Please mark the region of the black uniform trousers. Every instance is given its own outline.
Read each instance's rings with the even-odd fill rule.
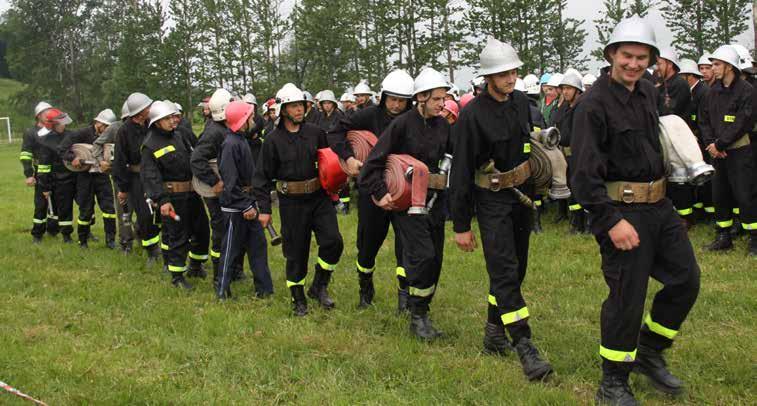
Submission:
[[[76,191],[76,177],[74,173],[57,174],[53,174],[54,182],[52,193],[52,197],[58,218],[59,231],[62,235],[69,236],[73,233],[73,211],[74,199]]]
[[[44,196],[39,182],[36,182],[34,189],[34,207],[33,226],[31,231],[32,237],[41,238],[44,234],[46,232],[53,236],[59,232],[57,211],[55,208],[55,204],[53,204],[52,217],[48,213],[48,201]],[[55,198],[51,197],[51,201]]]
[[[327,195],[322,192],[317,192],[307,196],[289,197],[285,195],[279,194],[279,207],[281,219],[281,231],[283,250],[286,261],[286,267],[287,287],[298,286],[304,286],[308,270],[308,265],[311,237],[314,232],[318,248],[318,266],[325,271],[333,271],[338,263],[343,251],[343,241],[338,228],[338,222],[335,209]]]
[[[733,224],[733,210],[738,208],[739,218],[743,228],[753,232],[757,231],[757,178],[757,172],[752,154],[752,144],[740,148],[728,150],[726,159],[714,159],[715,174],[712,181],[716,225],[721,229],[730,228]]]
[[[409,243],[403,245],[403,252],[402,262],[405,268],[409,294],[408,303],[411,313],[422,314],[428,312],[430,304],[437,289],[442,268],[445,230],[445,211],[446,193],[442,192],[438,197],[434,206],[428,215],[408,215],[406,211],[393,213],[395,230],[399,235],[401,240]]]
[[[660,351],[669,347],[696,300],[700,286],[700,271],[685,226],[680,220],[670,199],[665,199],[655,204],[622,205],[618,206],[624,218],[635,228],[641,244],[633,250],[623,251],[616,249],[607,233],[596,237],[601,255],[604,278],[610,290],[601,310],[601,338],[600,355],[611,365],[627,365],[635,359],[636,350],[639,343]],[[641,328],[648,283],[650,276],[665,286],[655,295],[650,313],[644,320],[645,327]]]
[[[357,267],[360,272],[369,273],[374,272],[376,257],[387,235],[390,222],[392,223],[395,234],[394,243],[396,263],[396,273],[402,289],[406,288],[406,274],[402,261],[403,253],[403,245],[397,227],[394,213],[382,209],[375,205],[368,191],[360,191],[358,198],[358,230],[356,246],[358,250]]]
[[[193,262],[201,263],[206,261],[208,257],[209,234],[208,219],[201,199],[195,192],[184,192],[170,194],[170,202],[179,217],[179,221],[163,216],[162,221],[162,243],[168,247],[164,255],[169,272],[185,272],[187,256]]]
[[[86,241],[90,231],[90,225],[94,217],[95,199],[101,211],[103,219],[104,230],[106,237],[113,238],[116,232],[116,214],[114,205],[114,201],[110,179],[107,174],[98,173],[80,172],[77,176],[76,184],[77,190],[75,199],[79,209],[77,229],[80,241]]]
[[[205,197],[203,199],[207,208],[210,219],[211,239],[210,256],[215,268],[217,267],[221,256],[222,244],[225,232],[224,223],[224,217],[218,197],[211,198]]]
[[[515,344],[522,338],[531,338],[531,332],[527,320],[529,312],[521,291],[521,286],[526,276],[532,219],[532,210],[511,199],[507,199],[502,195],[510,192],[505,190],[497,192],[476,188],[475,193],[477,216],[486,266],[489,277],[488,318],[489,323],[504,325]]]
[[[694,213],[695,199],[695,187],[688,184],[668,183],[666,191],[667,196],[672,202],[677,212],[682,218],[687,218]]]
[[[153,208],[152,213],[147,204],[144,189],[142,185],[139,173],[130,173],[131,179],[128,194],[128,204],[130,209],[136,214],[137,224],[137,234],[141,240],[141,243],[144,248],[148,249],[160,242],[160,223],[159,208]]]
[[[257,220],[246,220],[241,212],[224,212],[226,227],[226,233],[223,239],[220,261],[221,279],[218,289],[220,295],[229,288],[235,269],[233,265],[239,263],[246,252],[249,266],[253,276],[254,287],[257,294],[261,295],[273,293],[273,286],[267,256],[267,243],[263,228]]]

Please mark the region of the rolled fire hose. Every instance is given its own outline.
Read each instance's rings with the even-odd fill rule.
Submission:
[[[345,172],[340,165],[340,160],[331,148],[323,148],[317,150],[319,179],[322,187],[325,191],[331,195],[338,194],[347,182],[348,178]]]
[[[561,137],[559,129],[555,127],[549,127],[549,128],[536,132],[531,133],[531,139],[536,141],[548,149],[554,149],[558,148]]]
[[[71,161],[63,160],[64,165],[69,171],[76,172],[84,172],[89,171],[96,162],[92,152],[93,145],[91,144],[78,143],[71,146],[70,151],[74,158],[74,159],[78,158],[81,164],[79,168],[74,168]]]
[[[355,159],[356,159],[364,163],[370,152],[377,142],[378,140],[376,136],[370,131],[360,131],[354,130],[347,132],[346,139],[353,151]],[[346,167],[346,163],[341,160],[339,162],[344,172],[347,172]]]
[[[714,167],[704,162],[703,156],[695,136],[684,120],[675,115],[667,115],[659,118],[660,131],[659,138],[662,146],[664,159],[668,175],[667,179],[674,183],[687,183],[695,185],[701,185],[708,181],[714,174]]]
[[[567,185],[567,163],[564,155],[559,149],[559,144],[561,137],[559,130],[555,127],[551,127],[536,133],[531,133],[532,145],[530,160],[531,167],[535,185],[536,194],[544,195],[548,194],[550,198],[556,200],[569,198],[571,193]]]
[[[403,211],[408,210],[408,214],[423,214],[427,213],[426,204],[426,200],[428,188],[429,172],[428,167],[422,162],[409,155],[403,154],[390,154],[387,158],[385,173],[385,180],[388,192],[392,198],[395,206],[394,211]]]
[[[219,196],[213,191],[213,185],[208,185],[199,180],[197,177],[193,176],[192,180],[192,184],[194,191],[202,197],[206,197],[211,198]],[[220,180],[220,173],[218,169],[217,160],[215,159],[209,159],[208,163],[211,169],[216,175]]]
[[[535,193],[545,195],[552,182],[552,167],[546,148],[536,141],[532,140],[531,143],[531,151],[529,157],[529,161],[531,169],[531,177],[533,180],[535,188]]]

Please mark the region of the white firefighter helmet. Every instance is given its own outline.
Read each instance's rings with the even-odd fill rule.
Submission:
[[[337,102],[334,92],[330,90],[324,90],[320,92],[319,96],[319,103],[326,102],[331,102],[335,104],[338,104],[338,100]]]
[[[398,69],[389,73],[382,82],[381,87],[381,94],[408,99],[412,97],[414,88],[414,80],[404,69]]]
[[[520,78],[517,78],[514,87],[514,89],[525,93],[526,92],[526,88],[524,80]]]
[[[444,88],[446,92],[450,87],[444,76],[433,68],[428,67],[423,69],[415,79],[414,84],[413,96],[428,91],[439,88]]]
[[[367,82],[367,80],[363,79],[356,85],[352,93],[354,95],[373,95],[373,91],[370,88]]]
[[[41,101],[36,105],[34,109],[34,113],[35,117],[38,116],[45,111],[52,108],[52,105],[44,101]]]
[[[243,96],[242,101],[249,104],[256,106],[258,105],[256,98],[253,94],[249,93],[248,93]]]
[[[125,101],[122,106],[121,111],[121,118],[122,120],[128,118],[129,116],[129,111],[127,102]]]
[[[556,73],[550,76],[550,78],[546,85],[549,86],[555,87],[559,87],[559,86],[562,81],[564,77],[564,75],[560,73]]]
[[[716,59],[722,61],[731,65],[738,71],[740,71],[740,58],[738,53],[736,49],[729,45],[722,45],[713,52],[709,58],[711,61]]]
[[[582,77],[582,83],[585,89],[588,86],[592,86],[597,79],[596,76],[590,73],[588,73]]]
[[[680,64],[678,58],[677,52],[671,47],[667,47],[660,50],[659,58],[662,58],[672,63],[676,70],[680,71]]]
[[[559,86],[570,86],[575,88],[581,92],[584,92],[584,89],[581,76],[577,75],[573,72],[565,74],[560,82]]]
[[[152,104],[149,115],[149,126],[151,126],[156,122],[164,118],[175,114],[175,105],[166,103],[163,101],[157,101]]]
[[[450,88],[447,92],[447,94],[452,96],[455,101],[459,101],[460,96],[460,92],[458,87],[453,83],[450,83]]]
[[[624,43],[636,43],[646,45],[651,47],[651,56],[649,64],[652,65],[656,62],[656,58],[659,53],[654,28],[639,16],[635,15],[628,18],[621,20],[616,26],[611,34],[609,42],[605,45],[604,52],[604,56],[607,61],[612,62],[609,55],[611,47]]]
[[[138,114],[150,106],[154,101],[144,94],[142,93],[137,92],[130,94],[126,101],[128,112],[129,117],[132,117]]]
[[[532,74],[524,76],[523,81],[526,89],[526,93],[530,95],[536,95],[540,94],[540,90],[539,79],[536,75]]]
[[[706,52],[699,58],[699,59],[697,63],[698,66],[703,65],[711,66],[713,64],[712,63],[709,58],[710,58],[711,54]]]
[[[343,93],[341,97],[340,98],[340,102],[355,102],[355,100],[354,96],[350,93]]]
[[[485,82],[483,76],[478,76],[471,80],[471,85],[474,89],[475,88],[483,89]]]
[[[743,71],[744,70],[752,67],[752,63],[753,61],[752,57],[746,47],[740,44],[731,44],[731,47],[735,49],[739,56],[739,69]]]
[[[225,110],[228,105],[232,100],[233,97],[230,92],[222,88],[219,88],[213,93],[208,102],[208,106],[211,113],[212,119],[215,121],[221,121],[225,120]]]
[[[174,104],[176,108],[180,113],[183,112],[183,108],[181,104],[175,102]]]
[[[275,116],[279,116],[281,112],[283,106],[290,103],[299,102],[305,102],[305,97],[303,92],[292,83],[286,83],[276,94]]]
[[[173,102],[167,99],[164,99],[163,102],[174,110],[174,114],[180,114],[180,112],[178,108],[176,107],[176,103]]]
[[[490,36],[487,41],[486,45],[480,53],[480,68],[477,75],[484,76],[512,70],[523,66],[523,64],[514,48],[510,44],[502,42]]]
[[[114,112],[110,109],[105,109],[100,112],[93,120],[96,121],[106,125],[109,126],[118,120]]]
[[[311,93],[307,91],[303,91],[303,96],[306,102],[314,103],[314,99]]]
[[[574,68],[569,68],[562,74],[565,76],[572,74],[580,78],[582,78],[583,74],[581,72]]]
[[[684,58],[679,61],[679,65],[680,69],[679,74],[689,74],[694,75],[698,77],[702,76],[701,72],[699,71],[697,63],[691,59]]]

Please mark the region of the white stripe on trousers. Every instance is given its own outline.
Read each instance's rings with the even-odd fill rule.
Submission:
[[[232,247],[231,241],[233,230],[233,226],[234,216],[230,216],[229,226],[227,230],[227,246],[224,252],[224,266],[222,272],[222,277],[220,286],[218,288],[221,295],[220,289],[221,290],[225,284],[225,282],[227,275],[227,271],[229,263],[229,254]]]

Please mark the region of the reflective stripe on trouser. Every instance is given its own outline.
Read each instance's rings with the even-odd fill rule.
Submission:
[[[667,198],[670,198],[678,214],[683,217],[693,214],[693,210],[695,202],[695,187],[691,185],[672,183],[668,183],[666,191]]]
[[[361,266],[359,262],[360,261],[356,261],[356,267],[358,271],[359,272],[367,274],[371,274],[373,273],[375,268],[373,267],[369,268]]]
[[[529,242],[533,213],[506,194],[481,190],[476,190],[474,198],[481,237],[481,242],[489,280],[489,322],[505,325],[513,341],[517,342],[522,338],[530,338],[531,332],[528,323],[528,309],[520,288],[527,273]]]
[[[309,268],[308,264],[310,252],[311,235],[315,234],[318,249],[317,258],[327,264],[338,264],[343,250],[343,241],[339,231],[335,208],[328,197],[324,194],[316,194],[312,198],[302,199],[295,199],[284,196],[279,196],[279,207],[281,222],[281,234],[283,242],[283,252],[286,259],[286,276],[288,283],[298,283],[306,278]]]
[[[445,211],[445,196],[441,195],[429,214],[420,216],[403,213],[395,213],[394,218],[395,231],[399,233],[401,241],[410,243],[403,245],[403,262],[407,280],[409,296],[408,303],[411,312],[421,314],[427,312],[431,301],[437,289],[443,260]]]
[[[225,223],[223,213],[221,209],[220,203],[218,198],[203,198],[203,200],[208,209],[209,221],[211,233],[211,245],[210,250],[212,258],[220,258],[221,248],[225,233]]]
[[[253,277],[255,291],[259,294],[273,293],[273,285],[268,265],[266,239],[262,227],[258,221],[251,221],[245,220],[242,213],[224,213],[227,225],[226,235],[222,244],[222,254],[220,262],[221,278],[218,289],[218,293],[224,292],[228,288],[235,270],[234,264],[240,262],[242,257],[246,254]],[[288,287],[293,286],[288,282]]]
[[[207,258],[207,252],[209,241],[209,231],[207,217],[200,197],[194,193],[180,193],[170,195],[170,201],[181,220],[177,222],[168,217],[162,218],[163,228],[162,232],[164,244],[169,247],[165,254],[165,258],[169,267],[184,267],[190,251],[198,255]],[[184,221],[184,219],[191,219],[191,221]]]
[[[58,224],[62,235],[71,235],[73,231],[73,212],[74,198],[76,191],[76,177],[71,173],[63,175],[56,173],[52,175],[54,182],[52,193],[52,197],[58,218]]]
[[[374,269],[376,265],[375,261],[379,251],[383,244],[387,236],[390,223],[393,225],[394,233],[394,245],[396,264],[397,268],[401,268],[403,247],[398,235],[393,213],[384,210],[376,206],[370,197],[370,193],[364,191],[359,194],[358,201],[358,218],[357,239],[356,243],[358,251],[357,257],[357,261],[360,266],[370,269]]]
[[[159,225],[160,219],[155,216],[150,210],[144,198],[144,192],[139,174],[130,173],[130,187],[128,193],[128,201],[129,207],[136,215],[137,225],[136,230],[139,237],[142,241],[142,247],[148,247],[157,244],[160,240],[160,229]]]
[[[685,227],[676,214],[670,200],[664,200],[662,204],[630,208],[620,206],[623,217],[633,225],[642,241],[649,241],[654,243],[644,244],[631,251],[618,251],[606,234],[598,237],[604,278],[609,288],[609,295],[602,305],[601,316],[601,356],[609,361],[622,362],[631,360],[639,343],[657,350],[665,349],[672,344],[670,333],[678,330],[696,301],[700,285],[700,273]],[[665,284],[654,297],[650,314],[654,324],[648,324],[641,328],[648,283],[650,276]]]
[[[47,206],[48,202],[42,193],[42,189],[38,181],[34,188],[34,194],[33,198],[34,204],[33,225],[31,231],[32,236],[39,238],[43,236],[46,231],[51,234],[56,234],[58,231],[58,218],[54,215],[52,217],[48,215]],[[56,212],[55,207],[52,211]]]
[[[715,205],[715,215],[716,225],[720,228],[727,228],[733,225],[733,217],[734,209],[738,209],[738,214],[740,222],[747,225],[750,230],[753,225],[757,228],[757,178],[757,169],[753,160],[750,143],[748,146],[728,151],[728,156],[724,159],[715,159],[713,163],[716,171],[712,180],[713,190],[713,198]]]

